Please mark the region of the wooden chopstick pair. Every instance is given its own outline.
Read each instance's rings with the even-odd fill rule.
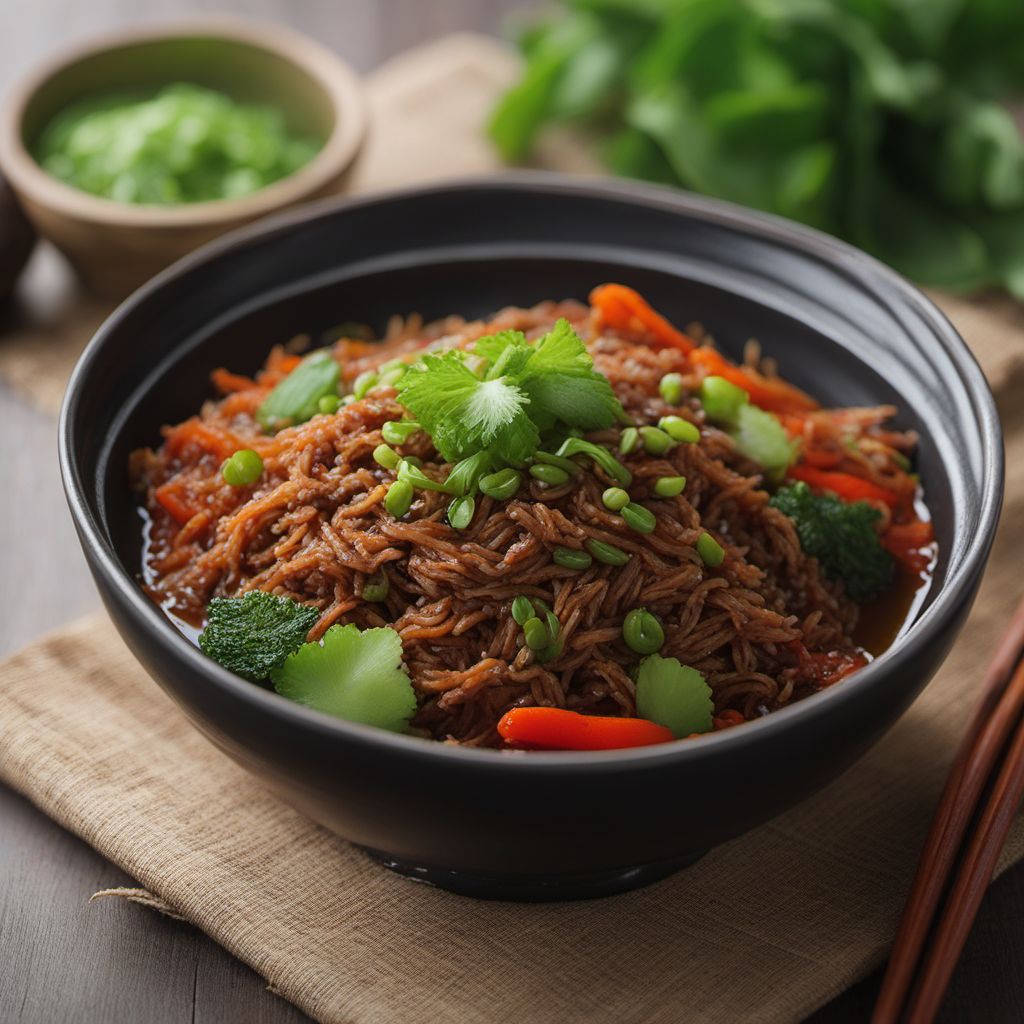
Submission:
[[[1024,791],[1024,605],[1022,601],[999,645],[983,681],[980,699],[955,759],[935,814],[897,933],[871,1024],[928,1024],[934,1019],[993,872]]]

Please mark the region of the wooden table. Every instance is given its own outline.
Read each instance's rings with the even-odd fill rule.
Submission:
[[[298,1010],[269,992],[261,978],[196,929],[122,900],[87,903],[92,892],[134,882],[11,790],[0,787],[0,1022],[145,1022],[155,1024],[278,1024],[308,1020]],[[76,543],[56,472],[56,423],[0,384],[0,518],[7,542],[3,584],[0,590],[0,656],[14,650],[34,636],[95,607],[98,600]],[[460,29],[496,32],[509,12],[523,5],[516,0],[221,0],[218,9],[291,23],[336,49],[362,71],[414,43]],[[987,1024],[1024,1020],[1024,863],[996,882],[986,900],[941,1016],[942,1021]],[[158,20],[163,0],[91,0],[38,0],[5,17],[0,35],[0,88],[57,44],[133,20]],[[21,289],[19,316],[41,315],[64,273],[51,254],[39,253]],[[836,999],[811,1018],[817,1024],[866,1021],[878,980],[874,976]],[[180,16],[200,10],[200,0],[177,0],[174,12]]]

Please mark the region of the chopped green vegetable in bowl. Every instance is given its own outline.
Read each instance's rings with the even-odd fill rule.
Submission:
[[[321,148],[322,141],[290,131],[282,112],[268,106],[240,102],[221,92],[194,84],[173,83],[150,96],[115,94],[84,99],[62,110],[44,129],[35,148],[36,159],[50,174],[73,187],[117,202],[160,206],[244,197],[286,176],[308,163]]]

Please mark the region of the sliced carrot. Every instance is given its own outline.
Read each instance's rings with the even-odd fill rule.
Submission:
[[[715,349],[704,346],[693,350],[690,354],[690,361],[705,370],[707,374],[721,376],[748,392],[751,402],[763,409],[776,413],[799,414],[819,409],[819,403],[801,390],[779,378],[770,378],[749,367],[739,368]]]
[[[188,446],[193,445],[222,459],[228,458],[243,445],[231,433],[204,423],[195,416],[174,428],[167,434],[165,452],[172,458],[179,456]]]
[[[650,333],[659,344],[668,347],[674,347],[688,354],[696,345],[695,341],[672,325],[667,319],[653,309],[641,295],[631,288],[621,284],[609,283],[597,287],[590,292],[589,300],[592,306],[597,309],[604,324],[616,330],[629,330],[639,326]]]
[[[893,508],[897,507],[901,500],[900,495],[863,478],[848,473],[828,471],[800,463],[787,470],[787,477],[807,483],[812,489],[832,492],[845,501],[868,500],[882,502]]]
[[[714,730],[718,731],[745,723],[746,719],[742,713],[735,709],[726,709],[713,717],[713,724]]]
[[[154,493],[155,498],[179,525],[183,526],[191,520],[198,510],[189,503],[186,496],[186,489],[180,480],[172,480],[157,488]]]
[[[255,381],[249,377],[231,372],[224,368],[218,368],[211,373],[211,380],[215,387],[223,394],[227,394],[251,389],[257,386]]]
[[[525,749],[548,750],[596,750],[619,749],[671,742],[675,738],[669,729],[645,719],[586,715],[564,709],[548,707],[521,707],[507,712],[498,723],[498,732],[509,745]]]

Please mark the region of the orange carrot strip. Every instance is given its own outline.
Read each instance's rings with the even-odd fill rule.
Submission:
[[[215,387],[223,394],[242,391],[256,387],[256,382],[249,377],[231,372],[224,368],[217,368],[211,374],[211,380]]]
[[[498,732],[509,745],[526,749],[557,750],[605,750],[643,746],[672,741],[674,737],[669,729],[645,719],[585,715],[564,709],[547,707],[521,707],[507,712],[498,723]]]
[[[900,496],[895,493],[872,482],[848,473],[826,471],[802,463],[791,467],[786,473],[789,478],[805,482],[814,489],[832,492],[845,501],[852,502],[860,500],[880,501],[893,508],[900,504]]]
[[[677,329],[664,317],[653,309],[642,296],[634,290],[621,284],[609,283],[597,287],[590,292],[589,300],[592,306],[598,310],[604,323],[613,329],[628,330],[638,324],[649,332],[660,345],[674,347],[688,354],[696,345],[693,339]]]
[[[726,709],[713,717],[713,726],[715,731],[718,731],[745,723],[746,719],[742,713],[735,709]]]
[[[183,526],[191,520],[197,511],[185,498],[183,484],[178,480],[172,480],[155,489],[154,496],[159,503],[179,525]]]
[[[701,347],[690,352],[690,361],[706,370],[707,374],[721,376],[747,391],[753,403],[763,409],[777,413],[799,414],[809,412],[819,408],[819,403],[804,392],[779,378],[769,378],[750,368],[737,367],[713,348]]]
[[[189,445],[194,445],[223,459],[230,457],[234,452],[243,446],[234,436],[218,428],[212,427],[193,417],[168,432],[165,448],[166,453],[172,458],[176,457]]]

